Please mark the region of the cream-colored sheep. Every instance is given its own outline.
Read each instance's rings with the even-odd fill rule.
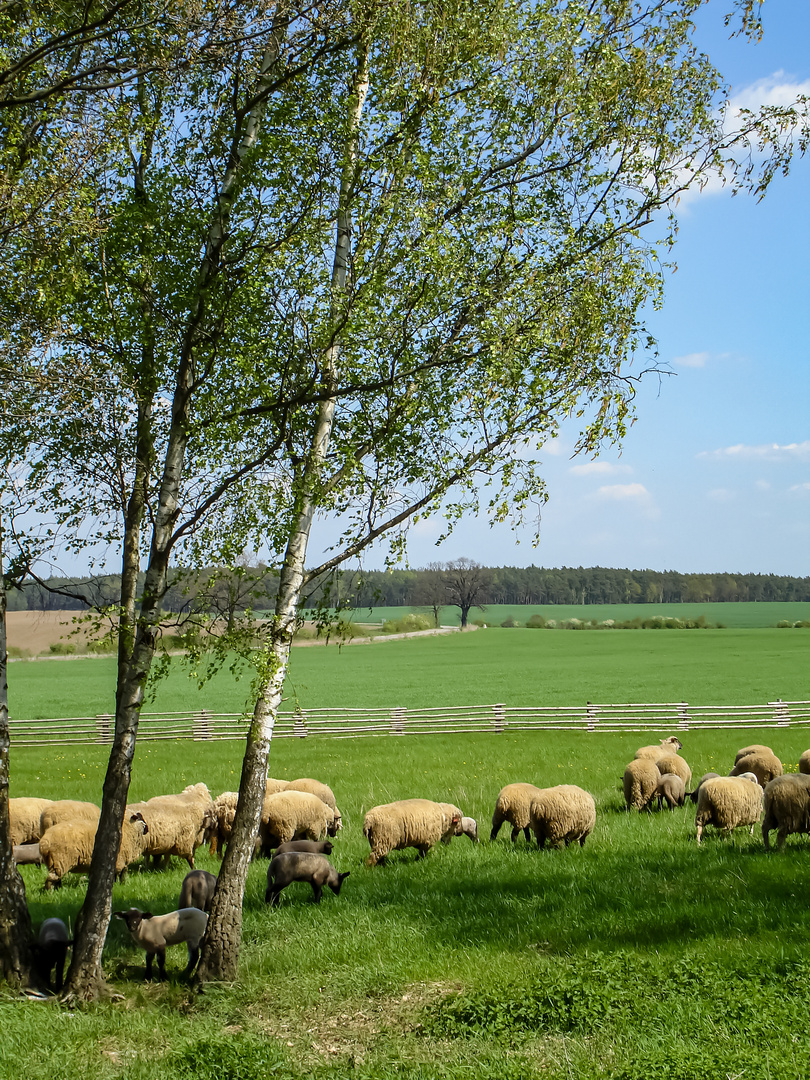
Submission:
[[[265,790],[265,794],[268,795],[276,793],[287,789],[289,785],[289,781],[269,777],[266,779]]]
[[[448,842],[452,836],[461,834],[461,813],[447,813],[442,804],[425,799],[416,798],[397,801],[377,806],[369,810],[364,817],[363,834],[369,841],[371,849],[368,864],[372,866],[383,862],[391,851],[412,847],[417,849],[417,858],[422,858],[439,841]]]
[[[12,846],[18,846],[38,842],[41,835],[41,816],[44,809],[50,804],[51,800],[33,797],[18,797],[9,799],[10,836]]]
[[[682,748],[682,744],[679,738],[674,735],[661,740],[658,744],[640,747],[634,755],[634,759],[650,758],[655,759],[659,758],[664,753],[676,753]]]
[[[700,845],[704,826],[711,825],[727,834],[739,826],[749,826],[752,834],[754,826],[759,819],[762,807],[762,789],[756,781],[740,776],[733,777],[720,777],[703,782],[699,790],[696,817],[696,841]]]
[[[89,821],[97,823],[100,815],[100,807],[93,803],[74,800],[57,800],[49,803],[42,811],[40,821],[40,838],[50,827],[64,822],[79,821]]]
[[[810,749],[803,752],[799,759],[798,768],[800,774],[810,774]]]
[[[638,810],[649,809],[649,803],[660,779],[661,773],[653,760],[647,757],[635,758],[626,768],[623,777],[623,789],[625,801],[628,809],[634,809]]]
[[[522,829],[527,842],[531,840],[530,823],[530,806],[532,798],[541,790],[538,786],[524,782],[510,783],[502,788],[498,795],[492,820],[490,840],[495,840],[503,823],[508,822],[512,827],[511,840],[515,843]]]
[[[64,822],[53,825],[41,837],[39,844],[43,859],[49,869],[44,888],[60,887],[65,874],[73,872],[89,872],[97,828],[97,822],[85,820],[76,820],[71,822]],[[120,881],[124,876],[127,866],[141,858],[147,847],[148,827],[140,813],[129,813],[122,827],[122,837],[116,864],[116,874]]]
[[[215,820],[215,827],[212,832],[209,849],[211,854],[222,854],[225,846],[230,840],[238,801],[238,792],[223,792],[213,801],[213,808]]]
[[[677,754],[673,753],[666,753],[656,759],[656,765],[659,771],[662,775],[669,774],[673,774],[679,777],[683,782],[685,786],[691,783],[692,775],[692,771],[685,759]]]
[[[213,801],[208,788],[203,782],[185,788],[182,793],[158,796],[141,803],[132,804],[128,809],[141,813],[149,828],[146,854],[166,866],[172,856],[186,859],[190,869],[194,869],[194,854],[197,848],[208,840],[216,827]]]
[[[800,773],[780,776],[773,779],[766,785],[764,793],[764,813],[762,825],[762,833],[765,849],[770,850],[769,834],[773,829],[777,829],[777,849],[782,850],[787,836],[796,833],[810,833],[810,775]]]
[[[753,754],[759,754],[763,753],[769,755],[773,755],[774,751],[770,747],[760,744],[752,744],[739,750],[735,756],[734,762],[735,766],[742,758],[747,757]]]
[[[750,754],[738,759],[729,775],[736,778],[745,772],[750,772],[755,774],[759,783],[763,787],[771,780],[783,774],[783,767],[781,761],[771,752],[765,748],[758,753]]]
[[[333,791],[328,785],[312,778],[299,778],[287,783],[286,790],[306,791],[316,795],[320,798],[333,810],[335,817],[335,825],[337,830],[342,829],[342,816],[337,806]]]
[[[309,792],[284,790],[265,797],[262,808],[258,839],[262,852],[276,848],[282,843],[296,839],[322,840],[325,835],[336,836],[336,831],[334,811],[316,795]]]
[[[578,841],[583,847],[587,837],[593,830],[596,818],[594,798],[588,792],[575,785],[560,785],[542,790],[532,800],[530,806],[530,825],[541,849],[547,841],[554,847]]]

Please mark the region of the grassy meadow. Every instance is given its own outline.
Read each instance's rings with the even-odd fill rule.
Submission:
[[[267,862],[252,864],[245,898],[242,960],[238,984],[192,993],[179,977],[186,958],[182,945],[168,950],[169,983],[143,984],[143,959],[117,919],[108,933],[104,964],[119,999],[77,1011],[0,992],[0,1080],[40,1080],[79,1072],[88,1080],[238,1080],[271,1075],[286,1080],[394,1080],[522,1080],[602,1077],[611,1080],[749,1077],[804,1078],[810,1070],[808,944],[810,863],[807,837],[790,837],[783,853],[766,855],[758,832],[694,841],[694,807],[641,815],[624,812],[620,776],[637,747],[656,735],[508,731],[502,734],[334,740],[280,740],[272,747],[270,773],[279,777],[315,776],[332,784],[345,821],[331,861],[349,876],[339,898],[327,890],[320,907],[311,903],[309,886],[291,885],[274,911],[264,905]],[[294,651],[291,680],[305,704],[492,702],[522,703],[665,700],[761,702],[774,697],[806,699],[810,635],[798,630],[566,633],[490,629],[457,636]],[[571,782],[590,790],[597,802],[597,827],[583,849],[538,852],[523,841],[511,845],[507,828],[490,844],[489,823],[499,787],[517,779],[545,786]],[[416,795],[455,802],[479,821],[481,844],[460,837],[417,863],[412,849],[390,855],[387,867],[367,868],[362,816],[371,805]],[[10,675],[12,714],[77,715],[109,709],[111,667],[106,659],[13,663]],[[138,746],[130,798],[141,799],[204,779],[214,794],[237,787],[242,746],[171,741]],[[57,743],[45,748],[12,748],[12,793],[98,800],[107,759],[103,746],[67,747]],[[810,743],[810,732],[794,726],[783,729],[687,733],[682,753],[696,774],[729,771],[737,748],[753,740],[770,744],[791,772]],[[168,872],[134,871],[114,890],[114,907],[174,908],[186,867],[175,862]],[[51,914],[73,920],[84,895],[84,879],[73,876],[53,895],[41,891],[44,869],[22,867],[34,924]],[[193,708],[198,695],[177,667],[158,690],[158,708]],[[208,708],[239,708],[246,687],[222,672],[202,692]],[[217,860],[201,851],[196,865],[217,872]]]

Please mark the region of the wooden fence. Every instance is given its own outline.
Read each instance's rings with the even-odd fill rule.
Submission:
[[[780,700],[762,705],[740,706],[694,706],[685,702],[650,704],[599,704],[587,702],[585,706],[543,707],[517,707],[500,704],[448,708],[410,709],[403,707],[372,709],[318,709],[280,713],[275,723],[274,738],[305,738],[309,737],[356,738],[422,734],[552,730],[591,732],[656,732],[660,735],[697,730],[732,730],[780,728],[810,725],[810,702],[784,702]],[[210,740],[245,739],[249,720],[244,714],[204,712],[191,713],[141,714],[138,738],[142,741],[177,739]],[[95,716],[17,721],[12,719],[9,725],[13,745],[111,743],[114,730],[114,716],[103,714]]]

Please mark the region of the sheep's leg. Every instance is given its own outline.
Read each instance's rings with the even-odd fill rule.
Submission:
[[[165,966],[165,947],[157,950],[157,954],[159,973],[159,978],[161,981],[165,981],[167,977]]]
[[[497,811],[493,814],[492,824],[492,828],[490,836],[490,841],[494,841],[496,838],[505,820],[503,816]]]
[[[703,829],[703,824],[697,824],[696,829],[696,836],[697,844],[699,845],[701,844],[701,840]]]
[[[530,825],[526,825],[523,830],[525,838],[527,843],[531,843],[531,832]]]
[[[579,837],[579,843],[581,848],[583,848],[587,837],[584,835]]]
[[[200,949],[199,945],[193,948],[189,942],[188,947],[189,957],[188,964],[184,972],[185,977],[191,975],[198,961]]]
[[[152,975],[153,953],[147,951],[146,956],[146,966],[145,977],[146,981],[151,981]]]
[[[777,850],[780,851],[783,849],[788,833],[788,826],[783,826],[779,828],[777,835]]]
[[[314,901],[316,904],[320,904],[322,895],[322,885],[316,884],[313,880],[312,884],[314,896]]]

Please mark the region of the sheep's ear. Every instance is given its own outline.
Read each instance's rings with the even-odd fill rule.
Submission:
[[[126,916],[127,913],[122,911],[115,911],[114,913],[113,911],[113,916],[125,920]]]
[[[142,919],[151,919],[154,917],[152,912],[148,911],[142,913]]]

